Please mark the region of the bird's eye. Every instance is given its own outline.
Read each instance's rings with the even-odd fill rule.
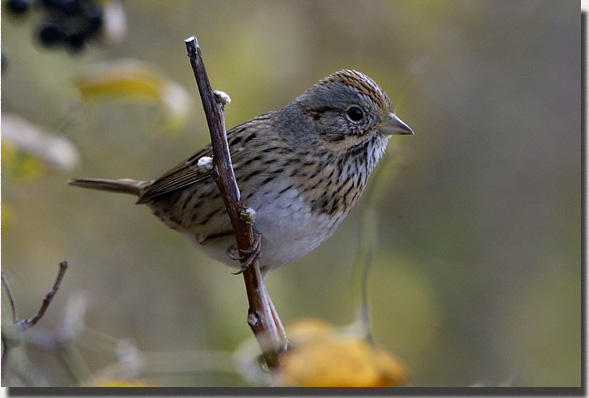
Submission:
[[[360,121],[364,117],[364,113],[362,109],[356,106],[351,106],[346,112],[347,117],[352,121],[356,122]]]

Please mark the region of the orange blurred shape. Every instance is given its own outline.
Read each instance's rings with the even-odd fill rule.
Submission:
[[[390,387],[402,385],[408,381],[408,372],[405,366],[393,355],[383,348],[368,341],[363,337],[341,332],[324,321],[313,319],[305,319],[297,322],[288,327],[287,332],[290,340],[295,346],[284,355],[281,368],[278,373],[276,380],[278,385],[283,386],[316,387]]]
[[[159,387],[158,385],[150,384],[140,380],[134,379],[127,380],[125,379],[97,379],[85,386],[92,387]]]

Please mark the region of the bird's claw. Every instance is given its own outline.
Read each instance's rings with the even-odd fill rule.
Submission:
[[[237,246],[235,243],[233,244],[227,248],[226,253],[227,256],[232,260],[241,261],[242,257],[235,254],[233,253],[237,252]]]
[[[232,253],[236,251],[236,244],[234,244],[227,249],[227,254],[230,259],[237,260],[241,261],[247,256],[247,260],[241,264],[241,268],[237,271],[232,274],[236,275],[241,274],[253,264],[257,260],[261,257],[261,236],[258,232],[254,231],[254,241],[250,247],[240,252],[244,253],[246,256],[236,256]]]

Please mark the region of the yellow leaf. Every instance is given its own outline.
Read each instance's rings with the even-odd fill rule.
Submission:
[[[313,318],[303,318],[298,320],[297,320],[288,325],[288,334],[289,340],[300,344],[308,340],[317,339],[334,334],[335,333],[333,325],[321,319]]]
[[[20,177],[38,176],[44,168],[44,164],[67,171],[73,170],[79,164],[79,154],[74,144],[62,135],[48,132],[43,128],[15,115],[2,113],[2,149],[3,165],[8,166],[12,173]]]
[[[362,337],[340,332],[323,321],[313,320],[298,321],[293,327],[287,328],[287,334],[294,345],[293,349],[289,350],[282,359],[282,366],[277,375],[277,383],[281,386],[321,387],[389,387],[402,385],[408,381],[408,372],[404,365],[393,355],[383,348],[368,341]]]
[[[158,385],[150,384],[140,380],[111,379],[98,379],[93,381],[89,384],[85,385],[87,387],[159,387]]]
[[[84,100],[110,100],[143,101],[155,103],[161,107],[162,113],[161,119],[163,128],[170,130],[178,129],[185,124],[192,105],[191,97],[180,85],[170,79],[155,66],[138,60],[127,59],[98,64],[91,67],[76,78],[73,82]]]

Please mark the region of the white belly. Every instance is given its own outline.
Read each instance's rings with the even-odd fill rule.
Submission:
[[[255,210],[256,216],[253,224],[255,229],[262,234],[262,255],[259,261],[261,268],[275,268],[295,261],[316,248],[326,239],[332,235],[339,223],[343,218],[343,214],[330,218],[328,214],[313,212],[311,208],[300,196],[297,190],[293,188],[287,191],[275,200],[268,200],[269,196],[263,192],[255,195],[247,202],[247,206]],[[203,244],[193,234],[184,234],[186,238],[194,244],[197,249],[216,260],[233,267],[240,267],[239,261],[231,260],[227,255],[228,248],[236,242],[233,236],[207,241]]]

